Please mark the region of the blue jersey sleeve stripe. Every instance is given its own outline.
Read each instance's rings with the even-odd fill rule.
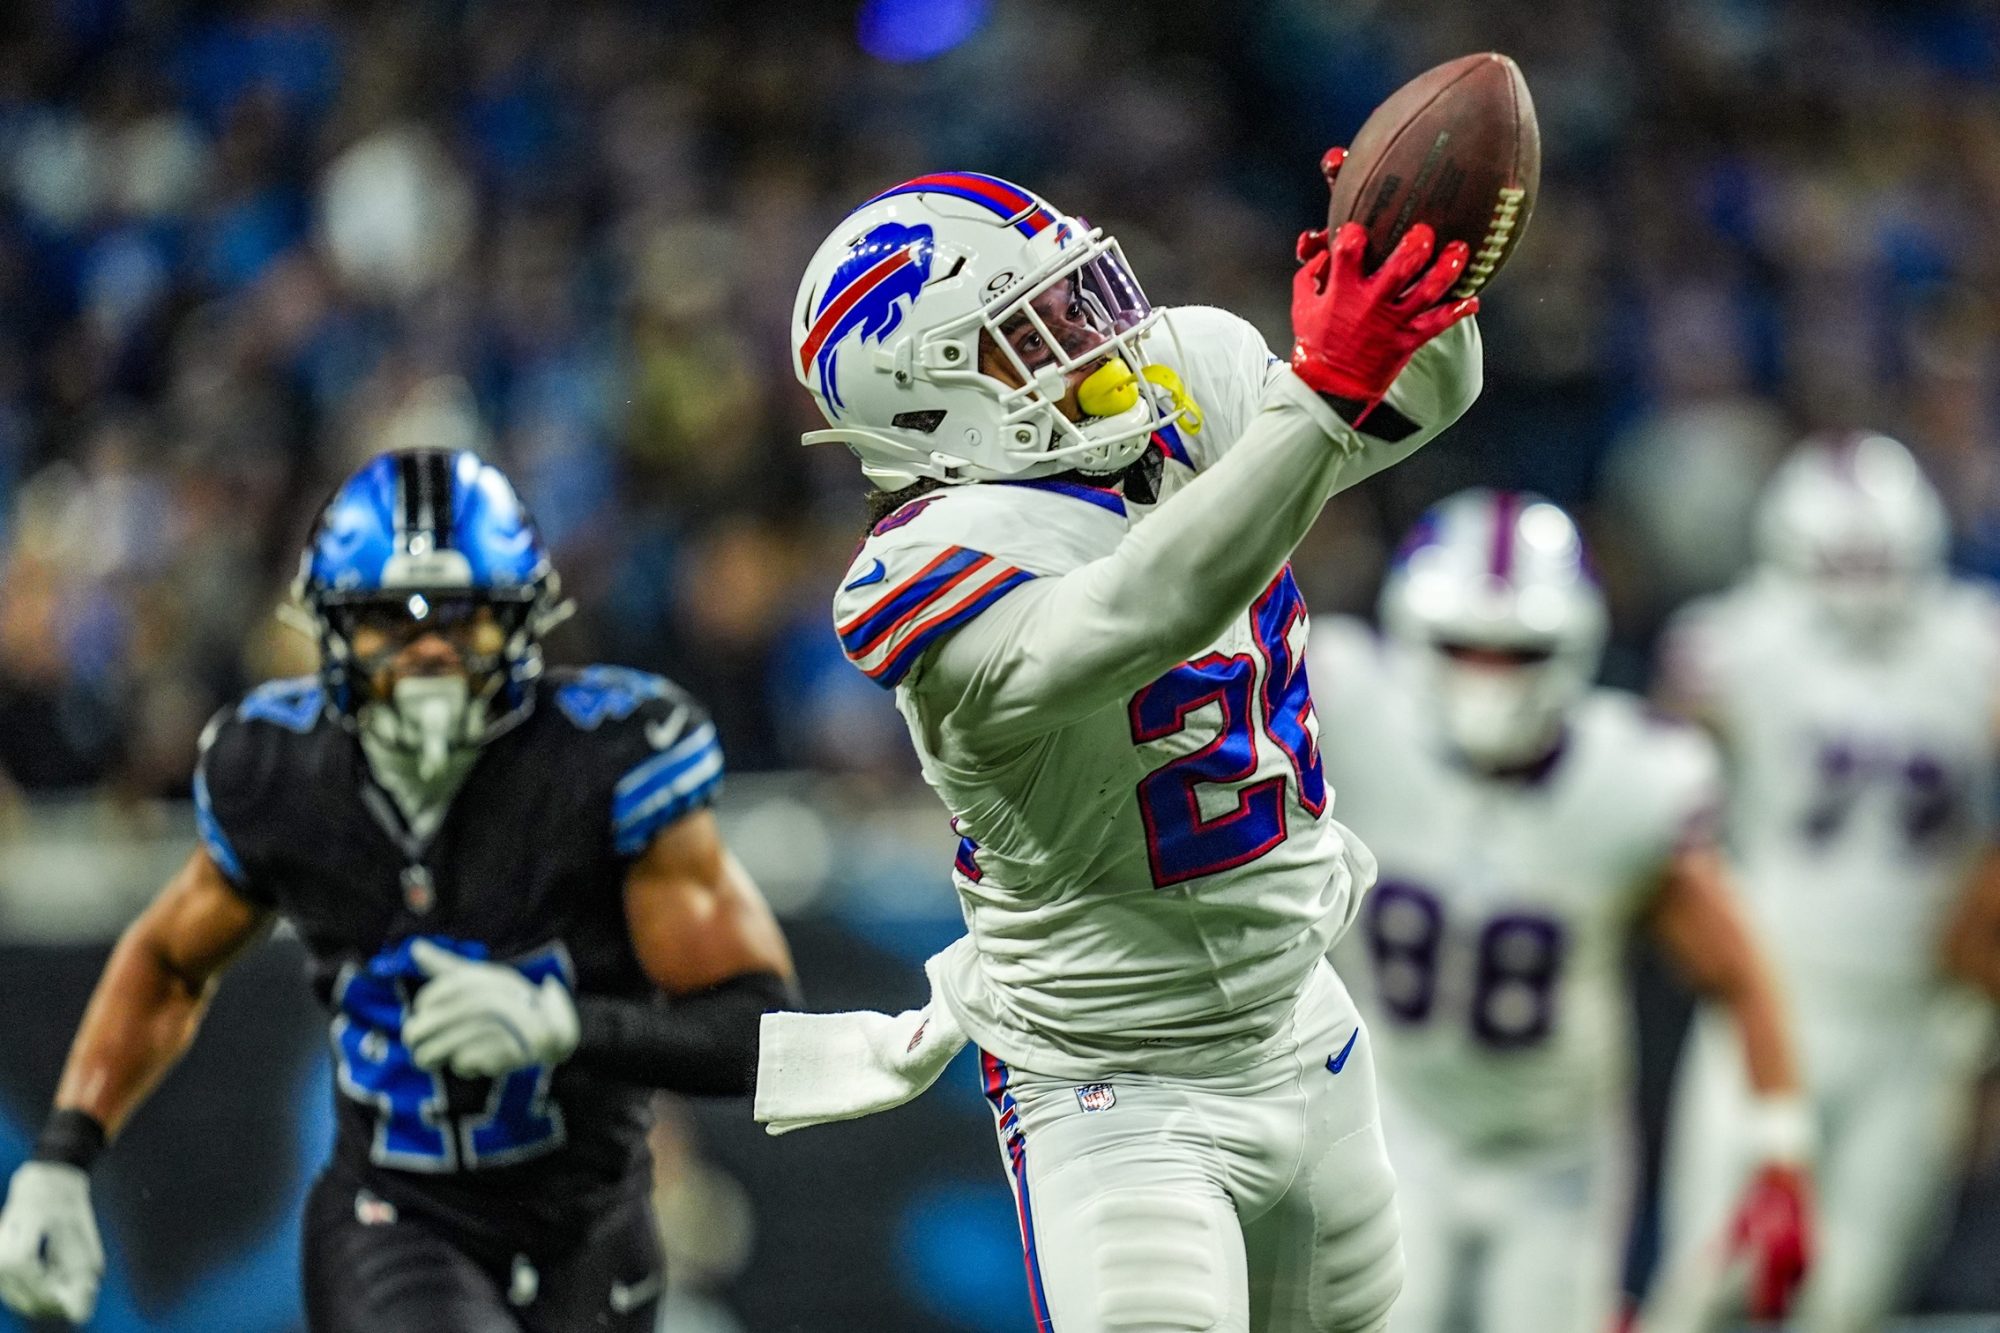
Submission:
[[[719,766],[721,762],[721,749],[712,741],[687,754],[669,766],[648,766],[652,769],[643,783],[615,793],[612,802],[612,821],[614,825],[620,824],[646,805],[661,790],[671,788],[684,781],[689,774],[703,767],[711,760]]]
[[[671,801],[720,776],[723,769],[723,758],[719,747],[711,746],[702,753],[692,756],[676,769],[663,773],[647,786],[614,803],[612,817],[613,828],[621,830],[634,823],[645,821],[660,804]]]
[[[197,766],[193,784],[197,830],[200,841],[212,859],[232,883],[241,886],[246,883],[247,877],[241,860],[231,845],[214,812],[204,770]]]
[[[715,744],[715,730],[712,723],[705,724],[675,742],[671,747],[634,768],[618,782],[614,790],[614,798],[622,798],[650,784],[662,771],[676,767],[701,750]]]
[[[614,833],[614,848],[620,856],[634,856],[642,852],[658,832],[694,811],[711,803],[721,786],[722,774],[720,759],[718,754],[713,765],[704,765],[705,778],[675,792],[662,792],[645,813],[618,827]]]
[[[965,548],[953,548],[946,556],[934,561],[913,578],[900,585],[856,621],[843,628],[839,635],[843,647],[851,656],[864,653],[882,632],[950,586],[971,566],[988,558],[983,553]]]
[[[879,667],[868,673],[879,685],[892,689],[904,677],[930,644],[984,610],[1008,592],[1036,576],[1024,571],[1016,571],[949,615],[930,624],[904,642]]]

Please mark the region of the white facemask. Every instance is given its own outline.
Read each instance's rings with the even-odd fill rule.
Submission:
[[[486,700],[471,697],[468,681],[462,674],[406,677],[395,682],[390,701],[366,704],[360,714],[364,747],[381,780],[406,808],[414,799],[435,800],[461,778],[486,729]]]
[[[1545,756],[1558,740],[1569,699],[1548,665],[1502,669],[1468,667],[1447,659],[1435,663],[1440,722],[1447,742],[1465,758],[1479,767],[1501,769],[1527,764]]]

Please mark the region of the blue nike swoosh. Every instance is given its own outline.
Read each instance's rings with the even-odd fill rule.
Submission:
[[[1329,1057],[1326,1062],[1326,1067],[1329,1072],[1336,1075],[1341,1072],[1358,1037],[1358,1027],[1355,1032],[1351,1034],[1346,1043],[1337,1054]]]
[[[885,576],[886,572],[884,562],[880,559],[876,559],[872,569],[844,585],[843,591],[851,590],[881,581]]]

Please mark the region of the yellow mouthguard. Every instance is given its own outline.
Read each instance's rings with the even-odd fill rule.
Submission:
[[[1113,417],[1132,408],[1138,401],[1138,377],[1122,358],[1113,358],[1085,379],[1077,388],[1077,402],[1082,411],[1092,417]],[[1183,428],[1190,434],[1198,433],[1202,425],[1202,415],[1177,374],[1165,365],[1147,364],[1139,374],[1167,394]]]
[[[1144,378],[1168,394],[1175,410],[1181,414],[1180,426],[1190,434],[1198,434],[1204,418],[1177,374],[1165,365],[1149,363],[1142,372]]]
[[[1109,417],[1118,415],[1132,408],[1138,402],[1138,378],[1123,358],[1112,358],[1081,382],[1077,390],[1077,403],[1083,412],[1094,417]]]

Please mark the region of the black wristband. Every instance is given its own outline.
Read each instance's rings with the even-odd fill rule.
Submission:
[[[35,1160],[64,1163],[88,1172],[106,1148],[108,1140],[104,1127],[96,1118],[72,1107],[52,1111],[38,1138],[32,1154]]]
[[[1399,443],[1417,432],[1418,426],[1383,399],[1371,405],[1364,401],[1321,392],[1320,397],[1346,422],[1357,429],[1362,429],[1362,421],[1366,421],[1366,434],[1388,443]]]

